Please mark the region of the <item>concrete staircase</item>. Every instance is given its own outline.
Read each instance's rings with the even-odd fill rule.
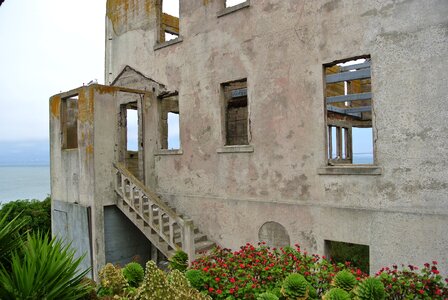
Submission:
[[[190,261],[194,260],[198,254],[208,251],[216,245],[194,225],[191,219],[176,212],[175,208],[170,207],[168,203],[161,200],[159,196],[152,191],[141,182],[127,169],[120,162],[114,165],[116,175],[115,184],[115,190],[118,195],[117,206],[127,217],[148,239],[148,240],[168,258],[172,256],[177,249],[181,249],[188,254]]]

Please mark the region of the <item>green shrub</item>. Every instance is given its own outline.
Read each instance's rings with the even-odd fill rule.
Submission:
[[[204,274],[202,271],[198,270],[190,269],[192,270],[187,270],[185,273],[185,277],[187,278],[191,285],[193,287],[197,289],[202,289],[204,286],[205,281]]]
[[[283,282],[281,291],[283,296],[287,298],[288,299],[293,299],[302,298],[306,299],[308,297],[309,289],[309,284],[306,280],[302,275],[295,273],[291,273],[293,274],[288,275]]]
[[[354,275],[350,272],[346,270],[341,270],[343,271],[338,272],[335,277],[334,280],[334,285],[337,287],[349,292],[354,288],[357,283],[357,281]]]
[[[139,263],[133,262],[129,263],[128,263],[122,271],[123,275],[131,287],[138,287],[143,280],[144,276],[144,271],[142,267]]]
[[[13,299],[48,299],[46,300],[59,299],[69,300],[76,299],[82,299],[89,291],[88,283],[83,283],[82,279],[87,274],[89,270],[81,272],[77,270],[83,258],[74,259],[75,252],[70,249],[70,245],[63,245],[62,240],[50,239],[48,234],[35,233],[28,234],[26,241],[21,244],[20,251],[14,251],[11,257],[11,271],[7,271],[4,267],[0,268],[0,299],[6,300]]]
[[[385,299],[386,293],[385,295],[385,290],[384,286],[380,280],[376,278],[366,278],[366,279],[359,283],[357,287],[354,291],[355,297],[355,299],[364,300],[381,300]]]
[[[188,266],[188,254],[181,250],[177,250],[173,256],[169,259],[169,268],[172,270],[178,270],[184,273]]]
[[[51,231],[51,200],[49,196],[45,200],[41,201],[35,199],[31,200],[18,200],[9,202],[5,204],[1,205],[0,214],[0,218],[6,215],[8,215],[6,220],[11,221],[14,217],[21,221],[23,221],[27,224],[21,228],[20,232],[24,233],[32,231],[37,231],[41,232],[46,233]]]
[[[274,294],[270,292],[265,292],[263,293],[259,295],[258,294],[257,300],[279,300],[279,298]]]
[[[323,298],[325,300],[350,300],[351,298],[348,292],[343,289],[339,288],[333,288],[326,293]]]

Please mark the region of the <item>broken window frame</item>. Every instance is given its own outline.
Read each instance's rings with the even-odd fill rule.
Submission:
[[[157,46],[164,46],[174,44],[178,42],[182,41],[180,34],[180,14],[181,8],[180,10],[181,1],[179,1],[179,18],[168,14],[163,11],[163,0],[157,0],[157,11],[158,9],[157,18],[157,29],[158,27],[157,36]],[[177,36],[176,38],[166,41],[166,34],[169,34]]]
[[[250,145],[250,131],[249,108],[249,102],[247,84],[247,78],[237,80],[224,83],[221,84],[221,88],[223,100],[223,127],[224,145],[227,147],[241,146],[246,147]],[[232,125],[228,118],[234,118],[228,114],[232,113],[229,110],[229,105],[232,109],[232,112],[235,116],[234,124],[235,129],[233,131],[237,133],[243,131],[243,134],[230,135],[229,132]],[[245,114],[244,119],[238,119],[242,114]],[[245,121],[243,126],[237,124],[240,123],[244,123],[240,121]],[[231,135],[235,140],[233,141],[229,139]],[[245,110],[241,110],[241,108],[245,108]]]
[[[78,94],[75,94],[61,99],[61,116],[60,120],[61,132],[61,150],[70,150],[78,148],[78,119],[79,103]],[[75,124],[68,124],[73,123]]]
[[[326,138],[326,159],[329,165],[371,166],[375,164],[376,159],[373,126],[374,122],[372,93],[371,88],[371,60],[369,55],[345,59],[328,64],[323,65],[324,79],[324,95]],[[372,128],[372,147],[373,163],[353,163],[353,142],[352,129],[356,127],[359,128]],[[340,66],[341,64],[361,59],[366,61],[350,65]]]
[[[178,92],[173,92],[158,96],[158,120],[159,118],[158,126],[159,154],[168,153],[182,154],[182,143],[180,131],[181,121]],[[168,148],[169,144],[169,131],[168,114],[173,113],[179,115],[179,148]]]

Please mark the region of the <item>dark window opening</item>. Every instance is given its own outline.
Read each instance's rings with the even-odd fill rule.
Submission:
[[[370,261],[369,246],[367,245],[355,244],[335,241],[325,240],[325,251],[328,257],[337,263],[345,264],[345,262],[349,262],[353,267],[358,268],[365,273],[369,274],[370,266]]]
[[[225,117],[226,139],[226,145],[248,145],[248,109],[247,86],[247,79],[223,84],[223,88],[225,101]]]
[[[73,149],[78,148],[78,95],[68,98],[62,99],[62,103],[61,111],[62,109],[61,120],[62,144],[62,149]]]
[[[162,43],[179,38],[180,33],[179,22],[179,17],[180,13],[179,8],[179,0],[161,0],[161,6],[159,22],[159,43]]]
[[[371,76],[371,65],[370,56],[357,59],[350,59],[337,63],[325,66],[325,81],[326,85],[325,89],[326,109],[327,131],[327,157],[329,164],[374,164],[374,159],[373,142],[372,109]]]
[[[162,98],[160,102],[160,141],[161,149],[165,149],[176,150],[180,149],[180,119],[178,98],[177,94]]]

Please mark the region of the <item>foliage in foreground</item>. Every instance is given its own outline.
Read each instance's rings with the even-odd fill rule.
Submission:
[[[6,300],[19,299],[61,299],[68,300],[81,298],[89,292],[88,285],[81,280],[88,272],[88,270],[79,273],[77,269],[83,258],[74,259],[74,251],[70,250],[70,245],[63,245],[62,240],[50,239],[48,234],[43,234],[36,232],[27,235],[27,239],[21,243],[21,246],[11,255],[11,272],[4,267],[0,267],[0,299]]]
[[[297,245],[295,249],[288,247],[281,249],[271,249],[260,242],[258,246],[247,244],[238,251],[232,251],[228,249],[217,248],[211,253],[193,262],[191,269],[186,271],[186,276],[194,287],[201,291],[208,293],[213,299],[262,299],[274,296],[280,299],[333,299],[368,299],[372,300],[391,299],[397,300],[402,299],[448,299],[448,279],[443,279],[439,274],[436,262],[427,265],[419,272],[416,266],[403,267],[399,271],[397,267],[381,269],[372,279],[358,268],[352,267],[351,263],[340,264],[314,254],[310,255]]]
[[[0,210],[0,219],[6,216],[6,220],[10,221],[15,218],[20,222],[24,222],[25,224],[19,232],[24,233],[31,231],[38,231],[46,233],[51,231],[51,201],[50,197],[48,197],[42,201],[36,200],[18,200],[9,202],[1,205]]]
[[[19,215],[11,218],[11,214],[8,210],[4,215],[0,217],[0,266],[8,270],[10,269],[10,257],[11,253],[20,247],[20,244],[23,238],[22,229],[26,224],[26,220],[19,220]]]
[[[208,295],[202,294],[190,285],[184,274],[178,270],[174,270],[169,273],[160,270],[153,261],[149,261],[146,265],[145,276],[140,287],[134,288],[129,286],[130,282],[122,275],[123,273],[119,266],[115,266],[111,264],[107,264],[100,272],[101,285],[99,289],[99,296],[106,297],[105,299],[111,299],[109,297],[113,297],[113,299],[145,300],[147,299],[162,300],[206,300],[211,299]]]

